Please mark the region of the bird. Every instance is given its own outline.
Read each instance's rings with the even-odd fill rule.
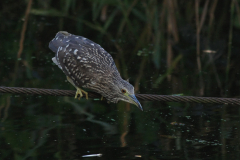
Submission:
[[[111,55],[106,51],[98,44],[84,37],[72,34],[65,31],[59,31],[53,39],[49,43],[49,47],[55,54],[52,60],[63,72],[66,76],[68,81],[77,89],[75,96],[76,99],[79,95],[79,100],[85,94],[87,100],[88,98],[88,93],[81,88],[87,89],[100,94],[103,97],[109,102],[116,103],[120,101],[124,101],[135,105],[143,111],[143,109],[140,103],[136,97],[134,92],[134,88],[127,80],[123,80],[117,68]]]

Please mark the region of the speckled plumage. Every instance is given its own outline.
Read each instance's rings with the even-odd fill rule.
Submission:
[[[100,94],[104,97],[109,101],[115,103],[121,100],[129,102],[129,101],[121,92],[122,89],[126,89],[129,93],[129,94],[134,95],[134,88],[131,84],[126,81],[122,79],[117,69],[113,59],[109,53],[104,50],[101,46],[88,39],[81,36],[74,35],[64,31],[59,31],[56,35],[54,39],[49,43],[49,48],[55,53],[55,57],[52,58],[53,62],[71,79],[74,86],[77,87],[81,87],[89,89]]]

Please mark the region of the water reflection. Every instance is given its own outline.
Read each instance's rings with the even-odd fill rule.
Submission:
[[[103,155],[101,154],[91,154],[87,155],[83,155],[82,157],[101,157]]]
[[[78,104],[71,101],[70,100],[67,96],[64,100],[68,103],[72,105],[77,114],[81,115],[85,115],[86,117],[85,116],[84,120],[87,121],[98,124],[102,126],[106,134],[115,134],[117,133],[116,126],[109,124],[105,122],[99,120],[95,120],[94,118],[95,116],[89,112],[86,111],[84,107]],[[86,129],[83,129],[83,131],[86,131]],[[113,120],[112,118],[111,120]]]
[[[17,107],[19,103],[14,103],[16,97],[10,100],[13,102],[9,108],[8,116],[5,120],[1,122],[1,141],[2,155],[3,159],[13,159],[16,155],[22,159],[27,159],[31,157],[40,157],[52,159],[56,158],[65,159],[99,158],[106,159],[217,159],[220,157],[237,155],[239,138],[239,121],[240,117],[236,114],[231,114],[239,108],[231,105],[231,108],[224,106],[204,106],[196,104],[190,104],[185,110],[181,110],[179,106],[175,104],[170,106],[162,103],[161,108],[146,111],[142,113],[136,108],[132,110],[131,106],[126,106],[129,110],[125,110],[121,116],[121,110],[113,108],[104,113],[104,115],[94,112],[94,107],[84,101],[80,102],[72,98],[66,98],[60,99],[56,97],[48,97],[44,96],[37,98],[39,103],[45,102],[51,99],[60,100],[61,104],[43,106],[38,104],[34,106],[26,100],[34,97],[22,96],[19,97],[25,106]],[[106,102],[99,102],[99,107]],[[107,107],[115,107],[113,104]],[[126,105],[124,102],[119,105]],[[60,112],[56,110],[61,108]]]

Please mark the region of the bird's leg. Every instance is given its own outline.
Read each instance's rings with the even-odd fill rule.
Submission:
[[[77,98],[79,94],[80,97],[79,98],[80,101],[81,97],[83,97],[83,92],[85,95],[87,100],[88,98],[88,92],[87,92],[76,86],[75,85],[71,79],[67,76],[67,80],[77,89],[75,96],[75,98]]]
[[[103,100],[103,96],[101,96],[101,102]]]
[[[75,98],[77,98],[79,94],[79,98],[78,99],[80,100],[82,98],[83,94],[84,93],[86,97],[87,100],[88,98],[88,92],[85,91],[80,88],[76,87],[77,89],[76,93]]]
[[[84,91],[85,90],[79,89],[85,94],[86,98],[87,100],[88,98],[88,92]]]
[[[75,100],[78,96],[79,95],[80,95],[79,100],[80,100],[83,95],[80,88],[77,87],[77,90],[75,96]]]
[[[79,96],[77,95],[81,96],[79,98],[80,101],[81,97],[83,97],[83,92],[85,95],[87,100],[88,98],[88,92],[85,91],[78,87],[76,87],[77,91],[76,92],[75,99]]]

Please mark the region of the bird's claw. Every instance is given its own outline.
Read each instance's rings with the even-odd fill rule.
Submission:
[[[87,100],[88,98],[88,92],[85,91],[79,88],[77,88],[76,95],[75,96],[75,100],[78,96],[79,94],[79,98],[78,98],[80,101],[81,97],[83,97],[83,92],[85,95]]]
[[[76,95],[75,93],[75,98],[76,100],[79,94],[79,99],[78,97],[79,101],[83,95],[80,88],[77,88]]]

